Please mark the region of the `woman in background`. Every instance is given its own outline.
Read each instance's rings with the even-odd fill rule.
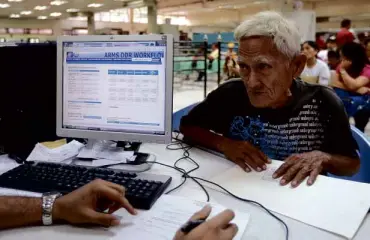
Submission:
[[[343,101],[349,116],[354,116],[357,128],[364,132],[370,116],[369,96],[370,90],[370,63],[367,57],[366,52],[362,45],[357,43],[346,43],[342,48],[340,52],[341,56],[341,63],[337,69],[337,73],[333,80],[332,85],[337,94]]]
[[[317,55],[319,51],[319,49],[316,43],[312,41],[307,41],[303,43],[302,49],[303,53],[307,58],[307,62],[305,67],[301,75],[302,80],[303,80],[310,83],[316,83],[327,86],[329,85],[330,75],[330,71],[328,65],[323,61],[317,58]]]

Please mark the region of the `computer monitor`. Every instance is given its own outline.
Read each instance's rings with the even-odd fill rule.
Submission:
[[[57,71],[57,135],[63,137],[82,138],[102,140],[167,143],[171,142],[172,132],[173,68],[173,39],[172,35],[110,36],[85,36],[59,37],[57,43],[58,66]]]

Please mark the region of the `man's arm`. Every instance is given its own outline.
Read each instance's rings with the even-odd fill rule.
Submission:
[[[188,139],[195,143],[205,147],[222,153],[222,146],[225,145],[225,144],[228,139],[225,137],[221,135],[216,134],[210,131],[203,128],[197,126],[185,125],[182,124],[180,127],[180,132]]]
[[[53,222],[63,221],[72,224],[92,224],[105,226],[107,227],[120,224],[112,213],[121,208],[125,208],[130,214],[136,214],[136,212],[124,196],[126,191],[122,186],[101,180],[96,180],[71,193],[57,199],[54,203],[52,211]],[[10,197],[0,197],[0,229],[14,228],[23,226],[40,225],[42,222],[42,198]],[[102,209],[102,211],[109,210],[108,213],[97,212],[97,209]]]
[[[335,175],[342,176],[351,176],[355,174],[359,171],[360,165],[360,159],[357,157],[349,157],[341,155],[333,154],[328,154],[328,160],[324,165],[324,171],[329,172]]]
[[[354,91],[360,88],[365,86],[369,83],[370,79],[364,76],[360,76],[355,79],[350,76],[346,71],[345,69],[341,69],[341,74],[343,81],[345,85],[350,90]]]
[[[37,225],[41,225],[42,213],[42,202],[41,198],[35,198],[13,197],[0,197],[0,229],[12,228],[22,226]]]

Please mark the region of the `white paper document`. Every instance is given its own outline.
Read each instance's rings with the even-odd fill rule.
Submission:
[[[272,175],[275,171],[283,162],[279,161],[273,161],[268,167],[267,171],[246,173],[237,166],[210,180],[219,184],[237,196],[259,202],[269,209],[276,212],[310,225],[316,227],[344,236],[351,239],[355,235],[370,207],[370,184],[359,183],[332,178],[320,175],[313,186],[308,186],[305,181],[298,187],[293,189],[290,185],[286,186],[280,186],[278,180],[272,178]],[[217,190],[221,190],[212,186],[208,186]]]
[[[5,196],[22,197],[41,197],[42,195],[41,193],[31,192],[19,190],[13,189],[4,188],[0,188],[0,196]]]
[[[193,214],[203,208],[208,203],[181,197],[167,195],[163,195],[155,204],[150,211],[142,212],[129,223],[126,222],[116,230],[116,235],[110,239],[113,240],[119,240],[123,239],[128,240],[146,239],[155,240],[172,240],[177,230],[186,223]],[[241,240],[247,225],[249,221],[250,215],[246,213],[239,212],[235,212],[236,216],[233,221],[238,226],[239,230],[237,235],[233,240]],[[220,205],[211,203],[212,209],[211,218],[226,209]]]
[[[117,161],[126,163],[126,162],[131,160],[134,156],[134,152],[132,151],[124,151],[123,148],[118,148],[116,147],[116,143],[111,141],[90,141],[80,152],[78,155],[79,158],[92,159],[105,159],[113,161]]]
[[[42,144],[39,143],[35,145],[35,147],[29,156],[28,155],[27,161],[36,161],[57,162],[61,162],[74,157],[78,155],[79,152],[84,145],[81,143],[77,141],[74,140],[69,143],[57,148],[51,149],[48,148]]]

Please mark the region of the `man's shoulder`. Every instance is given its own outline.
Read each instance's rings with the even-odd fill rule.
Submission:
[[[230,93],[234,94],[239,93],[244,93],[245,91],[245,86],[243,82],[240,78],[234,78],[236,79],[231,79],[221,84],[214,92],[223,93]]]
[[[333,89],[329,87],[317,84],[313,84],[305,82],[300,80],[296,80],[298,86],[303,97],[304,95],[308,96],[311,98],[316,98],[322,101],[323,104],[326,105],[330,106],[330,105],[334,106],[338,106],[342,105],[342,103],[340,99],[336,94]]]

